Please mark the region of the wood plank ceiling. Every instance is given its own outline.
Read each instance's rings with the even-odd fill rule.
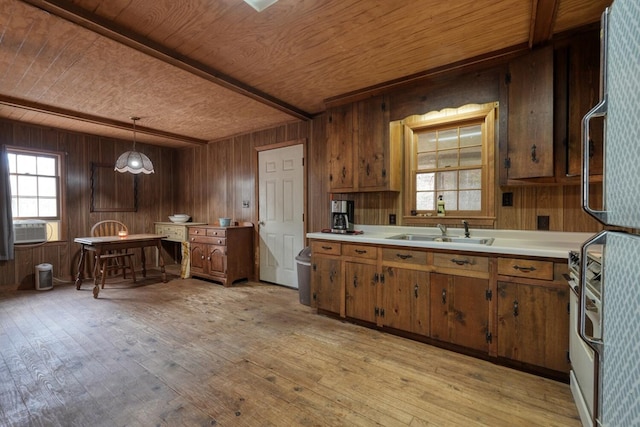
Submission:
[[[0,0],[0,117],[69,130],[130,140],[131,116],[139,116],[138,140],[146,143],[176,147],[200,144],[313,116],[325,110],[326,102],[351,94],[470,61],[511,52],[545,42],[555,34],[598,21],[609,0],[401,0],[281,0],[259,13],[240,0]]]

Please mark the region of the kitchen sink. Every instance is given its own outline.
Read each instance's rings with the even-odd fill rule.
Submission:
[[[443,242],[467,244],[472,244],[491,245],[495,238],[468,238],[460,236],[425,235],[419,234],[401,234],[388,237],[386,239],[395,240],[424,241]]]

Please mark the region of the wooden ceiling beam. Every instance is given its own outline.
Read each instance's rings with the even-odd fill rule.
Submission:
[[[3,95],[0,94],[0,105],[4,105],[12,107],[36,112],[93,124],[121,130],[133,131],[133,124],[128,122],[122,122],[62,108],[42,104],[35,102]],[[182,142],[195,145],[206,145],[208,141],[200,139],[140,126],[136,125],[135,129],[137,134],[143,134]]]
[[[66,0],[21,0],[24,2],[68,21],[72,22],[100,35],[198,76],[218,85],[302,120],[310,120],[313,115],[231,77],[195,60],[191,59],[134,32],[110,21],[87,11]]]
[[[529,46],[530,48],[548,41],[552,38],[559,2],[559,0],[532,0],[532,11],[529,36]]]

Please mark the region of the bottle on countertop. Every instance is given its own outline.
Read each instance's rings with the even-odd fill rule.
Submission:
[[[441,194],[439,197],[438,195],[437,208],[437,216],[445,216],[445,203]]]

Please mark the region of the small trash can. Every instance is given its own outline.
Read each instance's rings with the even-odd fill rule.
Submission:
[[[296,257],[298,283],[299,297],[300,303],[305,305],[310,306],[311,302],[310,287],[311,254],[311,248],[306,246]]]

